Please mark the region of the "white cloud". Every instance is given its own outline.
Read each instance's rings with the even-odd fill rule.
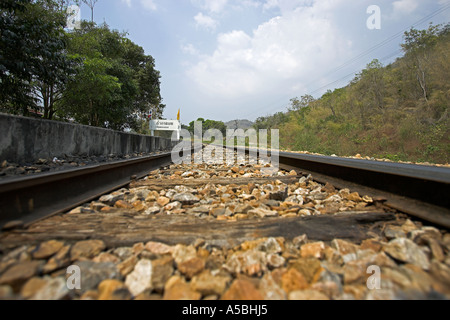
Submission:
[[[144,8],[151,11],[155,11],[158,9],[157,6],[155,2],[155,0],[139,0],[139,1]],[[132,7],[132,1],[133,1],[134,4],[136,1],[137,0],[121,0],[121,2],[125,4],[130,8]]]
[[[131,7],[131,0],[120,0],[127,5],[129,7]]]
[[[396,17],[396,15],[401,15],[410,14],[416,10],[419,5],[419,1],[417,0],[399,0],[392,3],[393,7],[393,13]]]
[[[332,18],[335,3],[350,0],[323,0],[312,6],[303,7],[287,12],[260,25],[250,34],[238,30],[218,35],[216,48],[211,55],[201,55],[200,61],[188,69],[187,73],[203,92],[222,98],[237,98],[248,95],[273,92],[282,87],[287,92],[297,92],[306,89],[305,85],[314,76],[331,68],[348,56],[349,42],[339,31]],[[305,4],[305,0],[296,2]]]
[[[278,0],[266,0],[266,2],[263,6],[264,11],[265,10],[268,10],[276,8],[280,8],[280,1]]]
[[[308,7],[313,5],[314,1],[312,0],[266,0],[265,4],[263,5],[263,9],[266,10],[278,9],[283,13],[285,13],[293,10],[299,7]]]
[[[244,1],[239,1],[239,5],[240,3],[243,7],[248,8],[250,7],[257,8],[261,6],[261,2],[256,0],[242,0]]]
[[[218,25],[218,21],[215,20],[209,16],[205,15],[204,14],[200,12],[194,18],[194,19],[196,22],[196,26],[199,27],[204,28],[211,31],[214,31]]]
[[[194,55],[198,55],[199,53],[199,52],[195,47],[193,44],[189,43],[187,44],[182,44],[181,47],[182,52],[186,53],[187,54]]]
[[[224,10],[224,9],[228,2],[228,0],[191,0],[194,5],[198,6],[204,10],[205,10],[211,13],[219,13]]]
[[[241,12],[244,10],[252,10],[263,7],[263,2],[260,0],[236,0],[232,2],[231,2],[229,7],[233,10],[236,11]]]
[[[155,11],[157,10],[157,6],[154,0],[140,0],[141,3],[144,8],[149,10],[151,11]],[[126,0],[127,2],[130,0]]]

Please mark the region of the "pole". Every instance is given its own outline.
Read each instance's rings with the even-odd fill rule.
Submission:
[[[181,131],[181,124],[180,113],[180,109],[179,109],[177,117],[178,123],[177,138],[178,141],[180,141]]]
[[[149,125],[151,132],[151,136],[154,136],[155,134],[155,133],[152,126],[153,114],[153,110],[150,110],[150,113],[148,119],[149,117]]]
[[[149,123],[149,127],[151,131],[151,134],[149,135],[154,136],[155,134],[155,132],[152,125],[152,121],[150,118]]]

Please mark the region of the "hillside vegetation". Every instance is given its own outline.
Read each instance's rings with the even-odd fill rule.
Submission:
[[[225,125],[228,129],[232,130],[239,129],[248,129],[253,127],[254,123],[248,120],[231,120],[233,121],[226,122]]]
[[[450,117],[449,113],[450,95],[450,25],[442,26],[431,25],[425,30],[411,30],[405,34],[402,46],[404,55],[388,66],[384,66],[377,60],[371,61],[346,87],[327,92],[318,100],[309,95],[293,99],[287,112],[257,119],[255,129],[276,128],[280,130],[280,146],[285,149],[314,152],[331,155],[352,156],[359,154],[366,156],[396,160],[442,163],[450,163]]]

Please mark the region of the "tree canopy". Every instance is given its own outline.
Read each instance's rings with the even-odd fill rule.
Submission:
[[[84,124],[120,130],[144,131],[148,113],[152,110],[155,116],[160,117],[164,109],[160,92],[160,73],[155,67],[155,61],[152,56],[145,54],[144,49],[127,38],[127,34],[110,28],[106,23],[99,26],[92,22],[82,21],[81,28],[70,31],[65,29],[67,22],[67,9],[71,1],[67,0],[5,0],[0,3],[0,111],[9,113],[26,115],[32,110],[40,111],[45,119],[69,120]],[[82,1],[93,6],[96,1]]]
[[[65,82],[70,71],[70,61],[64,51],[66,43],[64,29],[66,18],[63,1],[39,0],[35,1],[27,0],[3,0],[0,5],[0,30],[1,34],[0,45],[0,107],[2,111],[26,115],[29,109],[37,109],[38,101],[37,92],[39,87],[45,86],[59,85]]]
[[[155,116],[161,116],[164,107],[161,103],[160,88],[160,73],[155,68],[155,61],[151,56],[145,55],[144,50],[127,38],[125,34],[111,29],[105,24],[97,27],[91,23],[83,22],[80,29],[68,35],[69,40],[67,50],[71,58],[78,61],[77,66],[77,73],[69,81],[61,103],[62,114],[73,118],[80,123],[120,130],[130,128],[136,130],[140,129],[140,123],[152,109]]]
[[[224,137],[225,135],[226,137],[227,128],[223,121],[207,120],[200,118],[195,121],[190,122],[189,127],[186,129],[193,134],[197,134],[199,135],[200,133],[195,132],[195,122],[199,122],[203,124],[202,125],[203,134],[207,131],[211,129],[215,129],[220,131]]]

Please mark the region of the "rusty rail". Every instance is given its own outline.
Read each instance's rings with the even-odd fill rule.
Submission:
[[[450,169],[446,168],[351,159],[293,153],[279,152],[280,167],[284,169],[294,169],[303,174],[312,174],[316,181],[324,183],[328,182],[339,188],[348,188],[361,194],[375,197],[380,201],[384,201],[387,206],[449,229],[450,225]],[[13,220],[19,220],[25,225],[45,217],[67,211],[82,204],[95,199],[106,193],[116,190],[129,184],[132,179],[144,177],[149,171],[171,164],[171,153],[165,153],[160,155],[94,166],[57,173],[50,173],[28,178],[22,178],[11,181],[0,182],[0,227]],[[257,151],[246,148],[246,154],[258,155]]]
[[[31,222],[70,210],[77,206],[97,198],[106,193],[111,192],[127,185],[134,179],[138,179],[147,175],[150,171],[171,164],[171,153],[164,153],[154,156],[149,156],[131,160],[114,162],[61,172],[38,175],[33,177],[14,179],[10,181],[0,182],[0,228],[13,221],[26,225]]]
[[[294,153],[279,152],[279,159],[280,167],[287,170],[294,169],[303,174],[312,174],[315,180],[322,183],[330,183],[339,188],[348,188],[361,194],[372,196],[384,202],[388,206],[397,210],[446,228],[450,230],[450,168],[375,161]],[[258,150],[245,148],[246,154],[259,155]],[[235,147],[235,150],[242,150],[242,147]]]

